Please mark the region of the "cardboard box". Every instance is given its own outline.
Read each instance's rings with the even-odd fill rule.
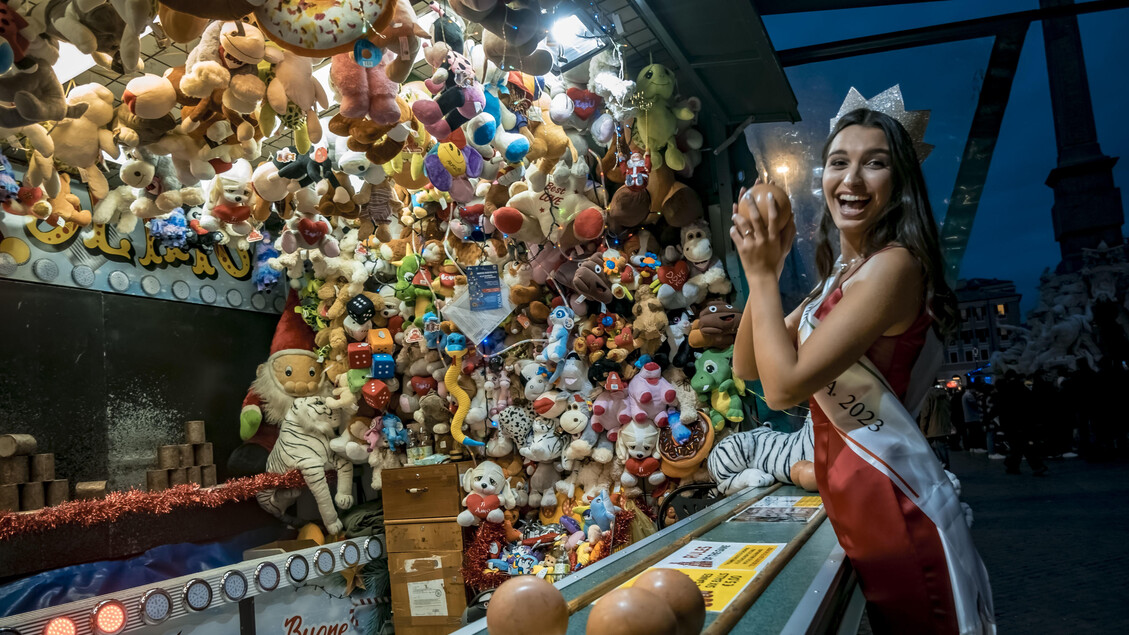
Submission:
[[[392,596],[392,607],[395,629],[398,634],[405,632],[420,632],[407,630],[414,628],[448,628],[447,633],[458,629],[461,614],[466,609],[466,592],[461,572],[462,550],[437,552],[423,551],[389,554],[389,566]]]

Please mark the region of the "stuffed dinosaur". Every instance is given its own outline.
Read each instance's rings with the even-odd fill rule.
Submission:
[[[702,353],[695,363],[696,372],[691,380],[691,385],[702,401],[708,400],[711,408],[710,417],[715,429],[720,432],[726,421],[738,423],[744,420],[744,414],[740,397],[745,394],[745,382],[732,374],[732,362],[733,346],[723,351],[708,350]]]

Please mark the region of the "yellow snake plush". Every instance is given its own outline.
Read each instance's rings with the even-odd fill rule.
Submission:
[[[464,335],[456,333],[448,334],[445,350],[446,354],[452,358],[452,362],[445,373],[444,382],[449,393],[455,398],[458,408],[451,423],[450,431],[455,441],[463,446],[482,447],[484,443],[474,439],[467,438],[461,429],[470,408],[471,399],[458,383],[462,359],[466,353],[466,339]]]

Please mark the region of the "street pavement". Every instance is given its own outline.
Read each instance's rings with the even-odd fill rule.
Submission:
[[[985,454],[951,453],[952,469],[962,481],[962,500],[971,505],[975,516],[972,534],[989,573],[1000,634],[1036,634],[1129,633],[1129,462],[1090,463],[1079,458],[1048,461],[1049,475],[1035,478],[1024,460],[1021,475],[1006,475],[1002,460],[989,460]]]

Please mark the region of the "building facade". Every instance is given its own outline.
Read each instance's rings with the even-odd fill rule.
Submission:
[[[1014,282],[1005,280],[976,278],[959,280],[955,290],[958,298],[960,323],[959,330],[946,341],[944,363],[940,372],[942,377],[957,375],[961,376],[985,367],[993,352],[1007,349],[1014,341],[1015,331],[1008,327],[1016,327],[1021,324],[1020,303],[1021,295],[1016,290]]]

